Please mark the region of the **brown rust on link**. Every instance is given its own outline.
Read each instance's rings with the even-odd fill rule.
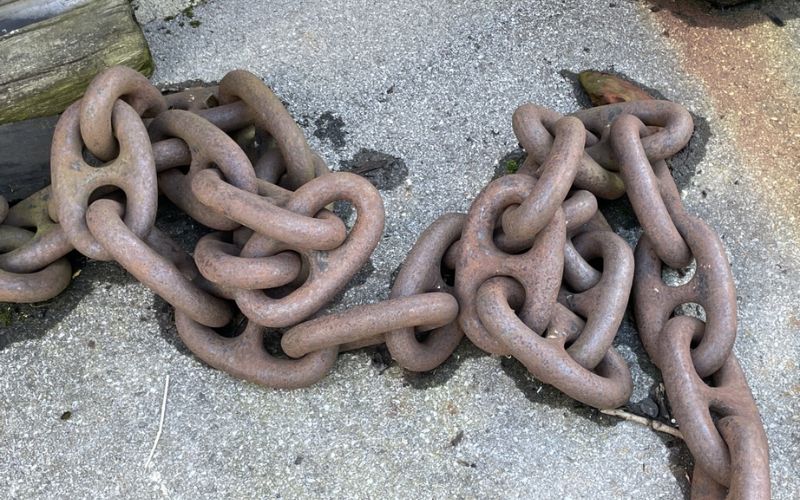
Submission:
[[[326,251],[292,248],[280,241],[255,233],[244,246],[241,253],[241,257],[252,258],[271,256],[285,250],[296,250],[309,264],[309,276],[301,286],[286,296],[278,299],[268,297],[262,290],[235,290],[236,301],[243,313],[258,324],[270,327],[282,327],[297,324],[316,312],[334,297],[366,262],[380,239],[384,225],[384,211],[382,199],[374,186],[367,180],[354,174],[340,172],[321,176],[300,187],[286,204],[286,209],[305,216],[313,216],[329,204],[339,200],[349,201],[356,207],[357,219],[353,228],[342,245],[334,250]]]
[[[659,127],[641,139],[641,145],[647,158],[652,162],[665,159],[677,153],[687,145],[694,128],[693,120],[690,113],[681,105],[667,101],[657,100],[618,103],[583,110],[570,114],[581,120],[588,131],[601,138],[599,142],[587,148],[587,153],[601,165],[607,169],[618,170],[615,154],[617,153],[607,139],[611,123],[618,117],[625,114],[634,115],[648,127]]]
[[[645,233],[653,244],[660,258],[673,268],[683,268],[691,262],[691,253],[671,219],[664,201],[660,193],[660,184],[647,158],[642,144],[641,135],[645,128],[644,124],[635,116],[626,114],[615,119],[611,125],[610,140],[615,152],[615,157],[620,169],[620,173],[627,187],[627,193],[634,211]]]
[[[191,189],[191,182],[198,173],[213,166],[222,171],[227,182],[244,191],[255,193],[257,189],[255,173],[249,159],[236,142],[221,130],[206,120],[190,112],[181,110],[170,110],[162,113],[150,124],[149,131],[151,138],[156,141],[171,137],[182,139],[188,146],[191,151],[191,161],[188,174],[184,174],[176,169],[169,169],[158,175],[160,189],[169,199],[195,219],[207,226],[219,230],[232,230],[238,227],[238,223],[229,219],[217,211],[211,210],[195,197]]]
[[[289,246],[317,250],[331,250],[341,246],[347,235],[345,224],[338,217],[320,218],[302,216],[273,204],[270,199],[261,197],[257,194],[244,191],[223,181],[219,172],[212,169],[199,172],[191,179],[191,189],[193,194],[202,204],[232,220],[250,228],[259,233],[283,242]]]
[[[280,151],[277,147],[269,147],[254,164],[257,177],[266,181],[271,185],[276,186],[289,192],[292,191],[280,186],[287,186],[292,184],[286,171],[286,165]],[[312,150],[315,173],[315,178],[331,172],[325,162],[317,153]]]
[[[42,266],[35,271],[23,273],[11,272],[0,268],[0,302],[19,303],[34,303],[50,299],[62,292],[70,283],[72,271],[69,262],[63,257]],[[34,237],[33,233],[24,229],[7,225],[0,225],[0,252],[10,252],[25,245]]]
[[[692,351],[695,368],[702,377],[706,377],[719,369],[730,354],[735,340],[737,327],[736,296],[732,273],[726,257],[724,246],[718,236],[709,226],[699,219],[687,215],[673,220],[689,247],[696,263],[695,274],[688,283],[675,287],[670,287],[663,282],[662,275],[663,264],[658,255],[652,242],[646,234],[641,237],[635,252],[635,266],[633,294],[636,319],[641,339],[648,353],[658,362],[658,340],[667,321],[676,307],[686,303],[697,303],[704,308],[706,315],[706,332],[699,344]]]
[[[29,273],[43,268],[68,254],[74,248],[60,225],[54,222],[48,214],[48,207],[51,197],[50,186],[37,192],[13,206],[9,211],[5,223],[11,226],[36,229],[34,236],[12,250],[5,253],[0,254],[0,269],[17,273]]]
[[[512,118],[513,128],[516,136],[527,153],[528,158],[520,172],[535,174],[539,166],[545,163],[548,152],[553,148],[555,125],[564,116],[552,110],[531,104],[524,104],[516,109]],[[575,175],[574,186],[578,188],[588,190],[598,197],[605,199],[616,199],[624,195],[625,189],[623,181],[617,174],[602,167],[584,151],[581,158],[580,165]]]
[[[97,260],[111,260],[111,255],[90,233],[85,221],[87,208],[91,196],[97,189],[106,186],[114,186],[123,190],[126,196],[125,223],[139,238],[144,237],[152,228],[156,216],[158,188],[151,147],[144,125],[134,109],[121,100],[115,100],[112,117],[113,129],[119,142],[119,157],[97,169],[83,160],[83,143],[79,126],[81,100],[74,103],[62,114],[55,128],[51,153],[52,194],[59,222],[73,246],[84,255]]]
[[[200,273],[194,260],[179,244],[168,235],[155,227],[148,235],[146,241],[148,246],[167,261],[171,262],[181,273],[184,277],[196,285],[202,290],[215,297],[223,298],[229,300],[233,300],[231,290],[208,280]]]
[[[601,273],[592,267],[576,250],[572,240],[576,236],[587,231],[611,231],[610,227],[598,210],[597,200],[590,192],[581,190],[572,194],[562,205],[565,215],[567,236],[564,252],[564,280],[573,290],[580,292],[589,289],[600,281]]]
[[[588,289],[599,281],[600,273],[589,265],[577,252],[572,243],[571,238],[579,233],[594,230],[612,230],[603,217],[597,210],[597,199],[587,190],[578,190],[565,200],[562,206],[566,221],[567,238],[564,251],[565,277],[574,289],[580,291]],[[504,232],[495,230],[494,239],[498,248],[504,252],[513,253],[518,249],[509,242],[508,238]],[[452,250],[448,252],[455,255]]]
[[[234,70],[225,75],[220,83],[218,93],[220,104],[226,104],[239,100],[246,102],[256,126],[267,132],[274,138],[286,164],[290,189],[295,189],[314,178],[314,162],[313,155],[301,130],[275,94],[255,74],[242,70]]]
[[[481,285],[477,295],[478,313],[483,323],[492,336],[504,345],[509,353],[520,361],[538,379],[557,388],[569,396],[585,404],[602,409],[615,408],[627,403],[633,388],[630,372],[623,358],[611,347],[594,370],[585,369],[566,352],[565,343],[574,336],[574,331],[583,329],[582,320],[558,303],[554,308],[553,321],[548,328],[548,336],[544,337],[530,328],[516,315],[515,310],[523,303],[525,292],[520,284],[507,277],[496,277],[488,280]]]
[[[86,90],[80,106],[80,128],[81,136],[88,150],[100,160],[110,161],[120,153],[114,131],[119,139],[119,133],[116,127],[112,126],[112,116],[117,99],[121,99],[128,103],[138,115],[149,114],[154,116],[168,108],[164,98],[145,76],[130,68],[123,66],[115,66],[107,69],[93,78]]]
[[[753,497],[747,496],[743,498],[769,497],[769,470],[767,441],[756,406],[739,363],[733,355],[728,356],[721,368],[711,376],[712,386],[707,385],[695,370],[691,348],[692,342],[697,342],[704,334],[704,323],[698,319],[686,316],[678,316],[669,320],[664,327],[655,357],[661,370],[673,414],[697,465],[716,482],[724,486],[734,485],[757,494]],[[731,450],[735,450],[737,463],[733,464]],[[712,412],[720,416],[716,424]]]
[[[225,302],[203,291],[181,272],[175,264],[158,253],[128,228],[120,217],[123,208],[118,202],[102,199],[92,203],[87,212],[87,222],[92,233],[109,252],[116,261],[136,278],[176,308],[181,310],[198,322],[213,327],[222,327],[231,320],[231,310]],[[153,228],[152,233],[158,233],[157,229]]]
[[[293,252],[283,252],[269,257],[255,258],[249,258],[239,257],[240,249],[237,245],[223,241],[223,233],[211,233],[201,238],[195,248],[194,257],[201,274],[210,281],[229,288],[237,288],[254,290],[259,289],[276,288],[293,282],[301,272],[301,262],[299,256]]]
[[[476,299],[477,292],[482,283],[495,276],[510,276],[522,283],[526,293],[521,313],[524,323],[537,331],[543,331],[548,323],[557,297],[562,275],[566,224],[563,211],[559,208],[550,222],[538,235],[530,249],[520,254],[510,254],[501,250],[493,239],[494,227],[506,207],[523,202],[531,193],[536,181],[527,175],[511,174],[500,178],[490,183],[478,196],[470,207],[461,240],[461,251],[456,267],[455,284],[456,296],[460,304],[459,323],[465,334],[482,350],[495,354],[508,354],[507,347],[495,339],[482,324],[477,312]]]
[[[728,446],[731,458],[731,471],[730,482],[728,486],[717,483],[711,476],[700,467],[695,465],[691,485],[691,500],[751,499],[756,500],[769,500],[771,496],[768,450],[763,439],[763,430],[759,422],[734,416],[721,418],[716,424],[719,431]]]
[[[213,330],[194,321],[179,309],[175,311],[175,321],[178,334],[186,346],[199,358],[206,363],[233,376],[264,386],[281,389],[291,389],[309,386],[324,378],[334,366],[338,352],[338,346],[311,353],[299,359],[284,359],[273,356],[266,351],[264,344],[264,328],[250,320],[241,334],[233,338],[224,337]]]
[[[438,291],[453,294],[453,289],[443,280],[441,267],[446,253],[460,237],[466,217],[464,214],[449,213],[441,216],[428,227],[419,237],[404,261],[392,287],[390,298],[406,297],[428,292]],[[385,334],[385,342],[393,359],[405,369],[419,372],[432,370],[443,363],[452,353],[461,341],[464,335],[453,316],[453,321],[441,327],[429,331],[425,340],[421,342],[417,340],[414,328],[408,327],[390,331]]]
[[[378,336],[392,330],[411,327],[436,328],[452,323],[458,314],[458,303],[451,294],[440,292],[431,292],[390,299],[373,304],[356,306],[343,312],[320,317],[296,325],[286,332],[281,340],[282,349],[289,356],[298,358],[313,352],[350,343],[359,343],[363,340],[375,338],[379,344],[384,339]]]
[[[506,245],[516,250],[529,248],[535,237],[550,221],[565,199],[573,183],[583,151],[586,136],[584,128],[579,120],[570,117],[566,117],[559,120],[554,127],[555,138],[552,147],[537,174],[537,180],[530,194],[520,205],[507,208],[502,216],[502,225],[506,238]]]
[[[263,179],[277,185],[283,173],[284,175],[286,168],[285,163],[279,149],[275,148],[269,148],[262,154],[254,164],[254,168],[259,179]]]
[[[565,290],[560,294],[560,301],[572,311],[586,319],[586,323],[577,339],[566,349],[571,357],[582,366],[588,369],[593,369],[601,362],[614,340],[626,310],[633,280],[634,266],[633,254],[629,246],[621,237],[610,231],[590,231],[579,235],[573,241],[577,252],[585,262],[602,257],[603,269],[600,280],[589,289],[576,293]]]

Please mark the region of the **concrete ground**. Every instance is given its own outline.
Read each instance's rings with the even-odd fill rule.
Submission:
[[[364,149],[392,157],[405,178],[382,186],[387,215],[385,236],[360,284],[345,294],[342,306],[386,298],[390,276],[424,227],[445,211],[463,211],[494,173],[498,160],[516,148],[509,117],[518,104],[531,101],[566,112],[579,108],[568,72],[612,68],[688,107],[697,116],[698,132],[689,151],[674,162],[688,209],[706,219],[724,238],[738,286],[740,328],[735,350],[747,374],[769,436],[774,498],[800,498],[800,338],[798,164],[800,10],[792,0],[772,1],[719,13],[690,2],[617,0],[430,2],[415,0],[296,2],[211,1],[192,7],[182,0],[140,0],[136,5],[157,65],[156,84],[219,79],[230,69],[245,68],[262,76],[287,103],[311,142],[334,169],[343,167]],[[465,341],[451,360],[431,374],[411,375],[366,350],[341,355],[332,375],[310,389],[277,392],[237,380],[199,363],[177,340],[168,306],[114,264],[80,261],[81,272],[66,293],[44,305],[15,307],[0,331],[0,496],[7,498],[50,497],[198,498],[384,498],[675,498],[687,494],[688,454],[680,442],[637,425],[600,415],[532,379],[516,361],[485,356]],[[658,379],[628,322],[617,340],[637,383],[633,403],[644,398]],[[171,376],[163,433],[150,468],[144,466],[155,437],[165,376]],[[197,229],[169,213],[160,225],[188,244]],[[639,230],[628,223],[619,230],[632,241]]]

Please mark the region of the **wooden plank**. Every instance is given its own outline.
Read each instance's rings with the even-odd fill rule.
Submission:
[[[42,188],[50,184],[50,147],[54,129],[58,116],[49,116],[4,125],[0,125],[0,192],[9,202],[15,202],[32,194]]]
[[[83,94],[87,85],[95,75],[107,67],[119,64],[129,66],[150,77],[153,70],[153,61],[143,33],[134,18],[128,0],[89,0],[51,18],[25,25],[0,37],[0,52],[3,60],[0,72],[0,124],[59,113]],[[15,3],[6,3],[3,8],[8,9]]]

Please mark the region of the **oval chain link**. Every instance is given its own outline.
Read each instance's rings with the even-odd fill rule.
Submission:
[[[111,260],[112,256],[90,233],[86,223],[86,210],[96,190],[110,185],[122,190],[126,197],[124,223],[140,238],[145,237],[155,222],[158,192],[158,188],[151,145],[145,127],[136,111],[122,100],[115,100],[113,107],[112,120],[114,134],[119,142],[119,154],[114,160],[100,167],[93,167],[83,159],[84,144],[80,129],[80,100],[72,105],[61,115],[54,132],[51,160],[52,192],[59,222],[73,246],[86,256],[98,260]]]

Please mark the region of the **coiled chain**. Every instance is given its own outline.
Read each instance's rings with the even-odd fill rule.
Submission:
[[[637,324],[647,352],[661,370],[673,413],[696,462],[692,492],[695,498],[769,498],[768,442],[742,370],[732,352],[736,331],[735,288],[722,243],[710,226],[686,213],[665,160],[686,146],[694,127],[684,107],[665,101],[641,101],[603,106],[564,116],[528,103],[513,114],[513,130],[529,155],[518,172],[491,181],[476,198],[466,214],[443,214],[421,234],[397,275],[388,300],[358,306],[333,314],[319,315],[367,261],[384,232],[384,207],[378,191],[360,175],[330,172],[278,99],[255,75],[239,70],[228,73],[216,87],[163,96],[143,76],[125,67],[112,68],[95,77],[84,96],[62,114],[55,131],[51,155],[52,185],[11,207],[0,197],[0,302],[37,302],[56,296],[71,282],[71,268],[65,256],[74,249],[93,259],[115,261],[174,307],[178,334],[191,351],[207,364],[241,378],[275,388],[310,386],[331,372],[340,351],[385,343],[395,362],[410,371],[429,371],[445,362],[465,336],[491,354],[515,356],[537,378],[587,405],[611,409],[627,403],[633,389],[630,369],[613,344],[632,292]],[[198,240],[192,257],[155,226],[159,192],[196,220],[214,231]],[[627,194],[644,231],[634,253],[598,210],[597,198],[616,199]],[[689,283],[671,287],[662,280],[663,267],[682,268],[694,262],[695,272]],[[252,125],[261,144],[249,156],[234,137]],[[335,201],[350,203],[358,214],[351,229],[330,209]],[[264,335],[283,328],[280,356],[266,350]],[[676,308],[689,302],[703,307],[704,319],[675,314]],[[232,325],[240,330],[235,337],[223,332]]]

